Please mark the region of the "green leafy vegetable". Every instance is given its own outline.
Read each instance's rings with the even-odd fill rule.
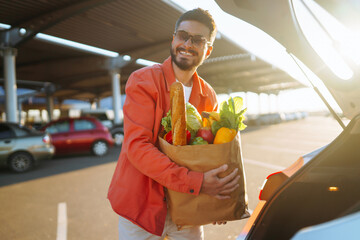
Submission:
[[[191,134],[191,138],[193,139],[196,135],[197,131],[201,128],[202,124],[202,118],[198,111],[197,110],[192,104],[188,103],[186,103],[186,118],[187,130],[189,130]]]
[[[202,124],[202,118],[198,111],[197,110],[192,104],[188,103],[186,103],[186,118],[187,130],[189,130],[191,134],[191,139],[193,139],[196,135],[197,131],[201,128]],[[166,116],[162,118],[161,123],[164,128],[165,131],[167,132],[171,131],[172,128],[171,123],[171,110],[169,110]]]
[[[246,108],[242,110],[243,106],[243,99],[240,97],[230,97],[227,101],[223,101],[220,106],[220,121],[214,122],[212,125],[212,131],[215,136],[217,134],[216,133],[221,127],[225,127],[229,128],[234,129],[237,131],[245,129],[247,127],[243,122],[244,118],[243,114],[246,112]]]
[[[195,137],[193,141],[192,140],[191,145],[206,145],[209,143],[206,141],[201,137]]]
[[[166,116],[162,118],[161,123],[161,124],[164,128],[164,129],[167,133],[171,131],[172,130],[171,123],[171,110],[169,110]]]

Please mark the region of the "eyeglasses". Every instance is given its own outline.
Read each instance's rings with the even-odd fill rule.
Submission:
[[[183,30],[180,30],[176,32],[175,31],[174,35],[177,39],[182,41],[187,42],[190,38],[192,43],[193,44],[198,47],[202,47],[206,44],[208,44],[210,46],[211,46],[211,42],[207,40],[204,36],[198,35],[191,35],[187,32]]]

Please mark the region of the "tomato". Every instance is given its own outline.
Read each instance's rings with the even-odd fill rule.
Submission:
[[[164,138],[168,143],[172,144],[172,131],[168,132],[164,137]]]
[[[190,144],[191,138],[191,134],[189,130],[186,130],[187,138],[187,144]]]
[[[172,131],[171,131],[167,133],[166,133],[164,137],[164,138],[167,142],[171,144],[173,143],[172,138]],[[186,130],[187,144],[189,144],[191,140],[191,134],[189,130]]]

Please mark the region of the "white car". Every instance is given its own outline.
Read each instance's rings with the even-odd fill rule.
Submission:
[[[2,122],[0,125],[0,166],[6,166],[16,173],[25,172],[31,169],[35,166],[39,164],[41,160],[49,159],[53,157],[55,150],[54,146],[51,143],[51,136],[47,133],[32,130],[24,126],[14,123],[6,122]]]

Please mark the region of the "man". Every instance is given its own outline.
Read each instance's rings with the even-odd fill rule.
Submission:
[[[166,235],[169,240],[174,239],[203,239],[202,227],[198,226],[178,231],[167,212],[167,206],[164,189],[168,188],[180,192],[197,195],[201,192],[222,199],[226,199],[228,194],[236,189],[239,178],[236,169],[226,177],[219,179],[217,174],[226,170],[227,166],[225,165],[205,173],[191,171],[186,168],[178,166],[158,149],[158,136],[161,130],[161,120],[166,114],[170,107],[170,87],[173,82],[178,81],[184,85],[187,100],[195,106],[199,112],[216,110],[218,106],[215,93],[211,86],[197,75],[196,70],[202,63],[211,54],[216,33],[216,27],[211,15],[202,9],[194,9],[183,14],[178,20],[176,24],[170,51],[171,55],[164,63],[144,68],[134,72],[129,78],[126,88],[126,99],[123,109],[124,114],[125,138],[119,159],[109,190],[108,197],[115,212],[120,215],[119,226],[119,238],[127,240],[156,239],[163,239]]]

